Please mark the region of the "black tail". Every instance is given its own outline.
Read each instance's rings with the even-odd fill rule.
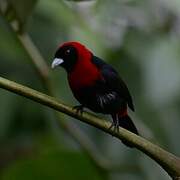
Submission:
[[[113,122],[116,124],[118,123],[119,126],[128,130],[135,134],[139,135],[138,131],[136,127],[131,119],[128,115],[123,115],[125,116],[118,116],[118,120],[116,118],[116,121],[117,121],[119,122],[116,122],[115,123],[115,118],[113,118]],[[123,143],[129,147],[133,147],[133,145],[125,140],[122,140]]]
[[[119,120],[119,126],[120,126],[132,132],[133,133],[138,135],[139,134],[136,127],[131,119],[128,115],[126,115],[122,117],[119,117],[118,122]]]

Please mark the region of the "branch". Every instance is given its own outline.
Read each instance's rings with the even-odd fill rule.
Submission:
[[[116,137],[121,140],[125,140],[133,145],[138,149],[156,161],[170,176],[174,179],[180,178],[180,158],[177,157],[145,139],[130,132],[125,129],[121,128],[119,132],[116,132],[111,129],[109,129],[110,124],[111,123],[103,119],[97,117],[89,113],[85,112],[82,113],[82,115],[75,113],[77,112],[71,108],[73,107],[70,107],[59,101],[58,101],[54,98],[42,93],[25,86],[19,84],[1,77],[0,78],[0,87],[7,90],[12,92],[30,99],[34,101],[66,114],[79,120],[83,122],[91,125],[99,129],[100,129],[109,134]]]

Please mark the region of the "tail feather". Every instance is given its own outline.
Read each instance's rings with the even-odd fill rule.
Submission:
[[[118,116],[118,122],[119,126],[128,130],[137,135],[139,135],[138,131],[135,125],[129,116],[127,114],[124,116]],[[125,140],[122,140],[123,143],[129,147],[133,147],[133,145]]]

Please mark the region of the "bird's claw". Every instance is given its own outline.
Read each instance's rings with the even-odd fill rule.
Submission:
[[[83,107],[84,109],[83,105],[76,105],[78,106],[74,106],[73,109],[74,110],[76,110],[76,113],[79,114],[79,113],[82,114],[83,112]]]
[[[119,123],[118,122],[114,123],[116,122],[112,122],[109,128],[107,129],[111,130],[113,127],[113,131],[118,133],[119,131]]]

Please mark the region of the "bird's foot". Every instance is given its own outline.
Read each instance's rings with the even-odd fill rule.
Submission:
[[[109,130],[113,129],[113,131],[118,133],[119,131],[119,122],[118,121],[116,122],[112,122],[109,128],[108,127]]]
[[[76,105],[78,106],[74,106],[73,109],[74,110],[76,110],[76,113],[79,114],[79,113],[82,114],[83,112],[83,110],[84,106],[82,105]]]

